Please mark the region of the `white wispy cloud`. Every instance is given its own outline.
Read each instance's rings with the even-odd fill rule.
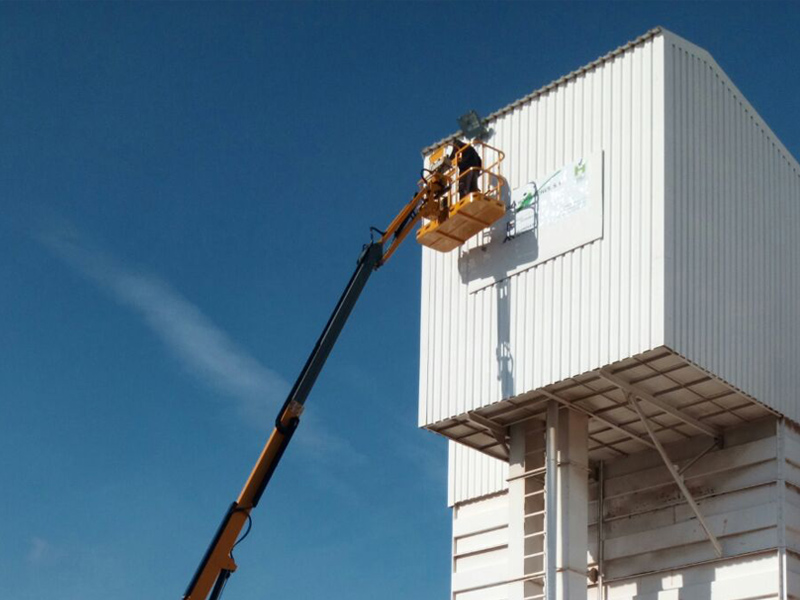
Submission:
[[[261,429],[272,425],[275,413],[291,388],[289,383],[277,372],[264,365],[231,339],[229,335],[217,326],[194,304],[188,300],[162,278],[126,265],[103,250],[92,245],[71,224],[61,222],[58,227],[37,234],[36,238],[57,257],[124,306],[134,311],[189,372],[224,395],[236,400],[238,411],[247,422]],[[346,440],[327,431],[318,418],[306,414],[303,418],[302,435],[298,436],[302,446],[319,458],[340,461],[350,464],[362,463],[367,459]]]
[[[29,541],[29,547],[26,557],[29,564],[35,565],[39,565],[47,561],[53,555],[53,549],[50,542],[43,538],[34,536]]]
[[[240,412],[248,419],[268,419],[267,410],[273,410],[289,391],[289,384],[279,374],[262,364],[236,343],[197,307],[166,282],[152,274],[137,271],[128,267],[101,250],[92,247],[76,233],[63,229],[38,235],[38,239],[59,258],[113,297],[116,301],[138,313],[144,322],[186,369],[223,394],[237,399]]]

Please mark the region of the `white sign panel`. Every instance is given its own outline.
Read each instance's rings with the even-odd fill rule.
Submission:
[[[513,190],[507,200],[506,216],[481,235],[461,254],[459,267],[463,278],[467,279],[471,293],[602,237],[603,229],[603,206],[602,191],[603,169],[602,151],[565,165],[555,171]]]

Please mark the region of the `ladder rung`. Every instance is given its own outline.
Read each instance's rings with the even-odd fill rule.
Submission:
[[[524,518],[541,516],[545,514],[544,510],[540,511],[536,511],[529,513],[524,514]]]

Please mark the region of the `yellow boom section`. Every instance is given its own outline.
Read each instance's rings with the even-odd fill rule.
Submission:
[[[440,150],[419,182],[417,192],[392,221],[378,241],[374,240],[364,247],[351,278],[276,419],[275,426],[237,500],[230,505],[184,594],[184,600],[218,600],[229,577],[237,569],[231,552],[252,511],[256,507],[299,423],[304,404],[321,370],[370,275],[389,259],[417,223],[424,218],[429,220],[416,235],[420,242],[438,250],[447,251],[459,245],[501,217],[505,211],[501,196],[503,181],[496,169],[503,157],[502,153],[478,142],[485,161],[491,150],[497,155],[488,168],[474,167],[461,171],[458,167],[459,156],[472,145],[467,144],[452,154],[453,164],[444,147]],[[462,194],[458,190],[463,178],[477,172],[478,191]]]

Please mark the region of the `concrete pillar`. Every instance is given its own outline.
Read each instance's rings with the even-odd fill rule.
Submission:
[[[557,485],[557,521],[556,596],[556,600],[587,600],[587,588],[588,509],[589,499],[588,476],[588,417],[575,411],[564,410],[560,412],[558,424],[557,457],[558,468]]]

